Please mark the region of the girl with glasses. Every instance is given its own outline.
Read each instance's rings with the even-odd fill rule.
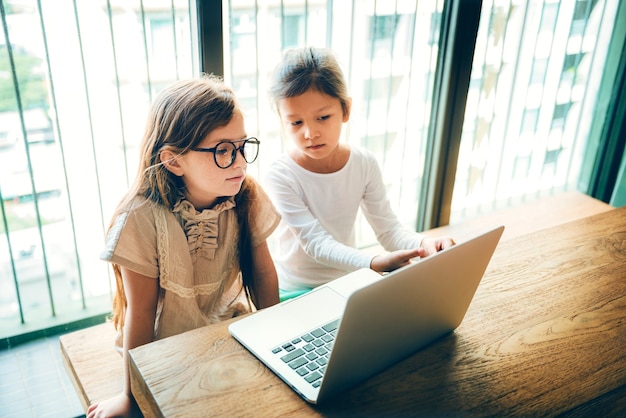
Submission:
[[[263,308],[278,303],[277,275],[265,240],[279,223],[279,216],[268,197],[253,178],[246,176],[247,165],[257,158],[259,141],[247,136],[242,112],[232,90],[214,77],[206,77],[178,82],[161,92],[152,105],[141,148],[140,166],[135,182],[116,209],[101,258],[112,263],[117,285],[113,309],[113,323],[120,332],[117,343],[124,357],[124,389],[120,395],[91,406],[88,411],[88,417],[125,416],[137,410],[130,392],[127,351],[143,344]]]
[[[349,120],[352,104],[340,66],[330,50],[316,48],[302,48],[288,51],[276,68],[270,84],[270,94],[280,119],[284,134],[290,139],[291,149],[274,162],[267,177],[267,186],[282,217],[277,233],[279,240],[276,252],[272,254],[277,268],[282,299],[296,295],[360,268],[370,268],[378,272],[388,272],[408,264],[412,258],[424,257],[453,245],[454,241],[450,237],[428,238],[404,228],[391,210],[381,172],[374,155],[366,150],[340,142],[342,126]],[[373,256],[355,248],[355,227],[357,212],[360,207],[386,253]]]

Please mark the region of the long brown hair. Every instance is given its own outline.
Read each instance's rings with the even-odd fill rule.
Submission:
[[[179,81],[161,91],[153,102],[149,112],[140,150],[140,161],[137,175],[133,184],[118,206],[112,219],[128,210],[139,195],[150,201],[162,205],[171,210],[178,200],[183,197],[185,187],[181,178],[173,174],[161,163],[160,154],[165,150],[181,155],[196,147],[213,130],[227,125],[236,113],[242,112],[233,91],[217,77],[210,75],[204,75],[197,79]],[[250,201],[256,197],[254,181],[247,177],[235,199],[237,216],[240,228],[240,238],[238,247],[245,291],[254,302],[255,289],[252,279],[252,251],[249,234],[248,217]],[[127,303],[119,264],[112,264],[116,279],[116,293],[113,301],[112,320],[117,330],[123,326]]]

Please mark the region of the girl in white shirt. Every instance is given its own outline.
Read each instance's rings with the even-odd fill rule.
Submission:
[[[412,258],[424,257],[453,245],[455,241],[450,237],[427,238],[403,227],[390,207],[380,169],[375,158],[370,152],[340,142],[341,128],[349,119],[352,104],[342,72],[336,59],[330,50],[308,47],[288,51],[275,69],[270,89],[270,95],[278,113],[284,132],[291,141],[291,149],[273,163],[267,178],[266,186],[282,218],[278,228],[278,248],[272,254],[277,269],[282,298],[305,291],[360,268],[366,267],[382,273],[391,271],[408,264]],[[360,207],[386,253],[373,256],[355,248],[355,220]]]

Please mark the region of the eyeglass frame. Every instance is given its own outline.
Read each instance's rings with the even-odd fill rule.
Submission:
[[[234,141],[223,140],[219,142],[213,147],[209,148],[205,148],[199,147],[190,149],[193,151],[200,152],[213,153],[214,161],[217,167],[222,169],[226,169],[232,166],[236,160],[237,155],[237,151],[239,151],[247,164],[253,163],[258,157],[260,146],[260,141],[255,137],[251,137],[243,139]],[[222,166],[218,163],[217,156],[216,152],[218,147],[225,143],[231,144],[234,146],[234,150],[231,154],[231,159],[230,163],[226,166]],[[254,158],[250,161],[247,160],[245,153],[245,145],[249,142],[253,143],[257,145],[257,152]],[[242,145],[238,147],[234,144],[242,142]]]

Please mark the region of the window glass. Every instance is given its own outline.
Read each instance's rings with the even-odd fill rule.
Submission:
[[[147,109],[156,92],[180,78],[194,76],[198,49],[194,42],[190,9],[195,2],[176,0],[166,3],[154,0],[132,1],[70,1],[39,2],[32,0],[4,0],[3,5],[6,16],[0,46],[0,175],[0,338],[109,312],[114,284],[109,265],[99,259],[112,212],[136,173],[138,147],[143,131]]]
[[[484,1],[464,122],[461,147],[454,188],[450,223],[458,222],[470,216],[521,201],[575,188],[578,182],[594,105],[608,45],[607,38],[611,34],[618,2],[597,0],[591,1],[574,1],[534,0],[526,2],[511,1]]]
[[[247,118],[248,132],[253,132],[263,141],[259,159],[248,171],[262,178],[269,168],[271,161],[284,151],[287,145],[281,133],[277,115],[273,111],[267,98],[269,76],[285,50],[293,47],[312,46],[329,47],[336,52],[348,83],[349,92],[353,100],[350,122],[344,126],[342,140],[364,147],[374,152],[379,161],[393,206],[397,209],[402,222],[410,228],[415,227],[430,116],[430,110],[438,50],[437,42],[444,1],[405,1],[375,2],[363,0],[347,1],[312,1],[296,0],[288,2],[232,0],[228,2],[232,29],[229,34],[232,40],[230,54],[243,59],[232,61],[226,75],[235,87],[243,81],[253,76],[256,80],[258,103],[247,112],[259,116],[255,119]],[[237,20],[239,15],[247,15],[259,29],[257,44],[238,42]],[[357,233],[359,246],[367,246],[377,242],[368,225],[360,216]]]
[[[147,108],[155,94],[174,80],[198,75],[198,50],[193,1],[71,1],[4,0],[6,26],[0,34],[0,202],[0,337],[108,311],[114,283],[108,265],[99,260],[104,234],[116,205],[134,177]],[[607,0],[493,0],[483,1],[452,200],[451,223],[517,201],[576,187],[579,171],[618,2]],[[430,125],[443,0],[432,1],[226,0],[226,81],[234,87],[246,111],[247,131],[262,141],[260,156],[248,171],[262,179],[270,164],[286,148],[277,118],[267,98],[269,75],[285,49],[307,45],[331,47],[338,55],[354,102],[350,121],[345,127],[343,140],[372,150],[379,161],[392,205],[405,225],[413,229],[416,222]],[[360,247],[375,243],[375,237],[361,218],[357,233]]]

